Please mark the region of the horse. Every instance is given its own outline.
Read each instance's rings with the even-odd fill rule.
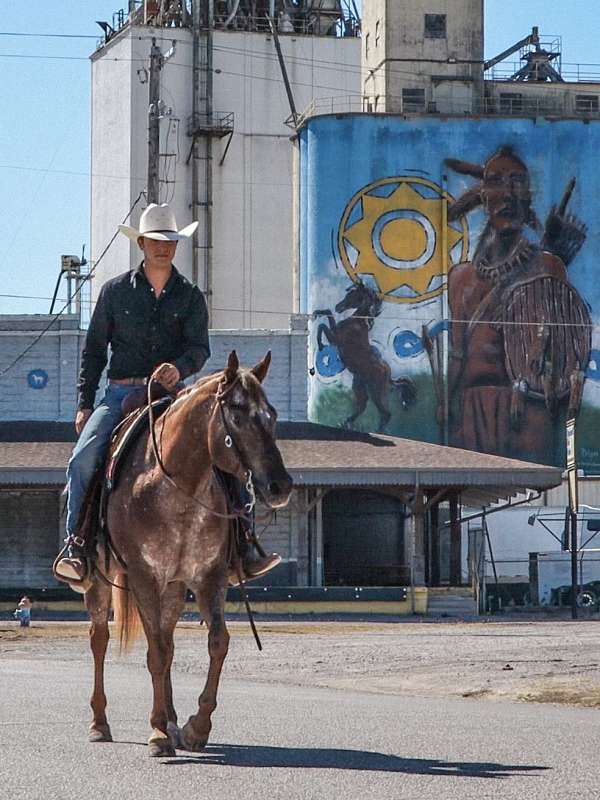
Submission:
[[[341,425],[348,429],[365,410],[370,396],[379,413],[379,432],[384,432],[391,417],[387,397],[390,387],[398,391],[402,405],[405,409],[416,400],[416,388],[412,380],[406,377],[392,379],[390,366],[369,342],[369,333],[382,309],[382,301],[376,292],[360,281],[349,286],[344,297],[334,308],[338,314],[353,308],[355,313],[337,323],[330,309],[314,311],[312,317],[327,316],[328,325],[321,323],[317,330],[317,344],[319,351],[323,349],[323,335],[338,351],[341,359],[353,377],[353,411]]]
[[[108,500],[106,512],[107,544],[98,546],[98,564],[83,599],[91,619],[90,640],[94,661],[94,686],[91,701],[93,716],[88,738],[92,742],[113,741],[106,713],[107,700],[104,691],[104,661],[109,638],[108,622],[112,595],[118,636],[125,645],[132,640],[140,621],[147,640],[147,666],[152,678],[153,702],[150,719],[149,755],[154,756],[175,756],[175,747],[197,752],[205,747],[209,737],[221,670],[228,650],[229,637],[224,614],[232,541],[230,531],[231,518],[244,512],[232,512],[214,468],[237,478],[273,510],[287,505],[293,487],[274,439],[276,411],[267,401],[262,385],[270,364],[270,353],[252,369],[242,369],[233,350],[223,371],[200,379],[182,392],[156,422],[153,433],[142,434],[125,457],[119,479]],[[172,697],[171,667],[174,653],[173,632],[184,605],[187,589],[193,590],[201,616],[208,628],[209,670],[196,711],[180,731]],[[105,572],[100,571],[104,559]]]

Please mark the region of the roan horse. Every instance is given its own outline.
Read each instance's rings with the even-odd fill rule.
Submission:
[[[328,319],[328,325],[321,323],[317,330],[317,345],[319,350],[323,349],[323,335],[338,349],[342,361],[353,377],[354,408],[352,414],[343,422],[343,427],[348,428],[366,409],[369,396],[379,411],[379,430],[383,432],[391,417],[387,396],[390,388],[398,390],[403,408],[407,408],[416,399],[416,387],[408,377],[392,379],[390,366],[369,342],[369,333],[373,326],[375,318],[381,313],[382,301],[377,293],[361,282],[351,284],[346,291],[346,295],[334,308],[338,314],[353,308],[355,313],[337,323],[330,309],[313,311],[313,318],[325,315]]]
[[[274,440],[276,412],[268,402],[261,386],[269,367],[270,353],[252,369],[241,369],[234,350],[224,371],[201,379],[182,392],[156,424],[156,440],[166,476],[154,455],[150,434],[142,435],[126,457],[117,486],[108,498],[107,521],[112,549],[107,577],[126,589],[112,590],[118,631],[122,642],[130,638],[140,617],[147,641],[147,663],[153,686],[153,704],[150,720],[152,731],[148,744],[150,756],[173,756],[176,746],[193,751],[201,750],[208,740],[222,666],[228,650],[229,637],[224,616],[230,556],[230,521],[225,494],[214,474],[213,466],[254,487],[258,496],[271,508],[286,506],[293,486]],[[201,616],[208,626],[209,671],[196,714],[179,730],[172,697],[171,668],[174,652],[173,633],[189,588],[194,591]],[[96,576],[84,597],[91,620],[90,639],[95,665],[90,742],[112,741],[105,710],[104,663],[109,636],[110,585]],[[99,552],[98,565],[103,565],[105,553]]]

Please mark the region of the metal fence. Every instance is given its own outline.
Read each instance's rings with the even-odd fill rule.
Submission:
[[[443,115],[460,116],[470,115],[479,116],[503,116],[533,118],[538,117],[570,117],[586,119],[600,119],[599,90],[597,95],[582,96],[574,96],[570,93],[554,97],[549,94],[530,96],[524,92],[518,93],[519,84],[515,84],[515,91],[501,93],[493,97],[467,99],[459,101],[440,98],[419,103],[413,98],[408,99],[395,96],[381,96],[350,94],[328,97],[315,98],[299,116],[296,123],[298,127],[312,117],[330,114],[363,113],[381,113]]]

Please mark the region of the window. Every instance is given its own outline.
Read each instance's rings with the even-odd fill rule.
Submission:
[[[375,33],[375,48],[379,47],[380,39],[380,20],[376,20]]]
[[[522,112],[523,108],[523,97],[521,93],[504,93],[500,92],[500,113],[507,114],[513,114]]]
[[[367,33],[365,37],[365,55],[368,56],[370,47],[370,33]]]
[[[402,88],[402,110],[405,112],[425,112],[425,90],[422,88]]]
[[[583,95],[576,95],[575,100],[575,110],[579,113],[598,113],[600,109],[599,104],[599,99],[598,95],[585,94]]]
[[[438,39],[445,39],[447,35],[446,30],[446,24],[447,18],[445,14],[425,14],[424,34],[425,38]]]

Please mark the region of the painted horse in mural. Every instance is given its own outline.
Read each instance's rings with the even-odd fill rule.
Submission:
[[[320,351],[324,346],[323,337],[336,348],[342,361],[353,377],[353,410],[342,425],[348,429],[364,411],[370,398],[379,412],[379,432],[384,431],[391,417],[388,400],[390,388],[398,392],[404,409],[416,400],[416,387],[410,378],[392,379],[390,367],[375,347],[370,344],[369,333],[382,309],[382,301],[376,292],[361,282],[350,284],[344,297],[334,308],[338,314],[354,308],[352,315],[338,322],[330,309],[315,310],[312,317],[326,316],[328,324],[320,323],[317,330],[317,346]]]
[[[107,511],[108,544],[101,545],[97,564],[108,564],[104,580],[95,572],[84,598],[91,620],[90,639],[95,665],[90,742],[112,741],[105,710],[104,663],[109,636],[110,582],[124,588],[111,590],[120,642],[130,640],[140,619],[148,643],[147,662],[153,684],[153,705],[150,718],[152,733],[148,743],[150,756],[175,756],[175,747],[193,751],[201,750],[208,741],[222,666],[228,650],[229,635],[223,618],[232,543],[231,520],[246,512],[231,510],[218,471],[235,477],[273,509],[287,505],[293,485],[274,440],[276,412],[268,402],[261,385],[269,367],[270,353],[252,369],[241,369],[234,350],[223,372],[205,377],[183,391],[154,425],[156,437],[144,432],[126,455],[118,483],[109,496]],[[180,731],[172,698],[171,667],[174,653],[173,632],[185,602],[187,588],[194,592],[201,616],[208,627],[209,670],[199,701],[198,710]]]

